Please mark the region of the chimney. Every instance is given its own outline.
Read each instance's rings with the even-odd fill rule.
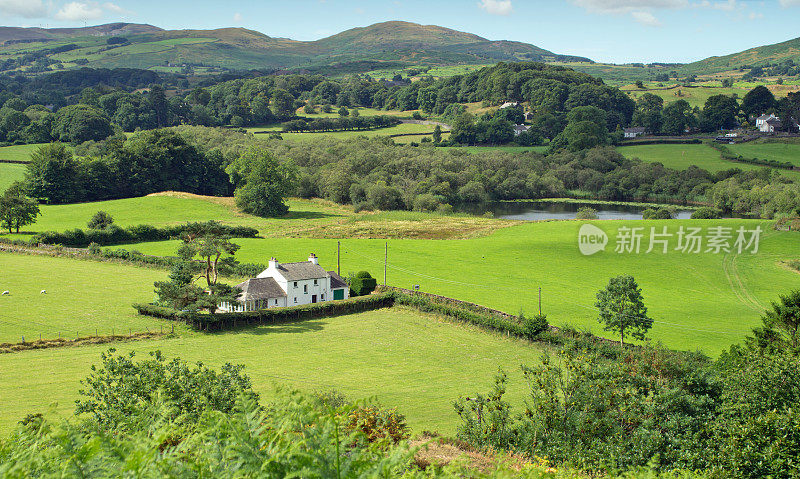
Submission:
[[[308,261],[312,263],[313,264],[318,265],[318,259],[314,253],[311,253],[309,256]]]
[[[274,257],[272,257],[269,261],[269,268],[272,269],[277,269],[279,265],[279,264],[276,258]]]

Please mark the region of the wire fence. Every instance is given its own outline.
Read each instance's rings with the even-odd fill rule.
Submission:
[[[4,353],[34,349],[40,349],[81,345],[101,344],[120,341],[155,339],[175,334],[174,324],[165,324],[157,327],[140,329],[128,328],[119,328],[103,329],[99,328],[70,331],[65,329],[56,332],[50,331],[46,333],[40,332],[32,334],[20,334],[17,339],[5,337],[6,341],[0,342],[0,354]]]

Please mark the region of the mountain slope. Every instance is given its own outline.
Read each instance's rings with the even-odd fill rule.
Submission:
[[[0,27],[0,56],[19,57],[36,52],[50,63],[59,62],[63,68],[73,68],[82,65],[92,67],[174,68],[178,65],[202,65],[208,67],[243,70],[256,69],[312,69],[323,72],[328,67],[352,66],[348,71],[359,71],[360,65],[373,69],[377,65],[439,65],[468,64],[524,60],[553,61],[573,61],[576,57],[560,55],[526,43],[506,41],[492,41],[477,35],[433,25],[422,25],[406,22],[392,21],[352,29],[315,41],[298,41],[285,38],[275,38],[256,31],[239,28],[225,28],[213,30],[163,30],[155,26],[121,23],[69,29],[49,29]],[[129,42],[109,45],[106,41],[108,36],[124,36]],[[12,64],[5,69],[27,71],[29,64]]]
[[[800,65],[800,38],[779,43],[752,48],[741,52],[723,56],[712,57],[683,66],[683,70],[698,74],[707,73],[717,73],[737,69],[741,67],[763,66],[772,64],[781,63],[786,60],[791,60]]]

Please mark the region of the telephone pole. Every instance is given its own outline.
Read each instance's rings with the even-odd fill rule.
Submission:
[[[388,285],[387,284],[387,279],[388,259],[388,240],[385,244],[385,254],[384,275],[384,286]]]
[[[337,275],[341,275],[340,266],[340,241],[337,241]]]

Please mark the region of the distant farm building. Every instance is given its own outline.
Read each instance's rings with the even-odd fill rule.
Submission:
[[[630,138],[632,139],[645,134],[647,130],[643,127],[633,127],[629,128],[624,128],[624,138]]]
[[[307,262],[280,263],[273,257],[269,262],[269,266],[256,277],[240,283],[237,287],[241,292],[238,296],[236,303],[224,303],[219,306],[222,310],[239,312],[316,303],[325,301],[345,299],[349,297],[349,287],[344,279],[333,271],[326,271],[319,265],[317,257],[312,253]]]
[[[761,132],[766,133],[774,133],[782,128],[782,123],[780,119],[776,118],[770,118],[761,123],[759,127],[758,127]]]
[[[520,104],[516,102],[507,102],[498,107],[501,109],[503,109],[511,107],[516,107]]]
[[[514,136],[518,136],[524,133],[529,131],[531,127],[526,125],[515,125],[514,128]]]
[[[766,114],[760,116],[756,118],[755,126],[760,129],[768,120],[774,119],[778,119],[777,115],[771,114]]]

